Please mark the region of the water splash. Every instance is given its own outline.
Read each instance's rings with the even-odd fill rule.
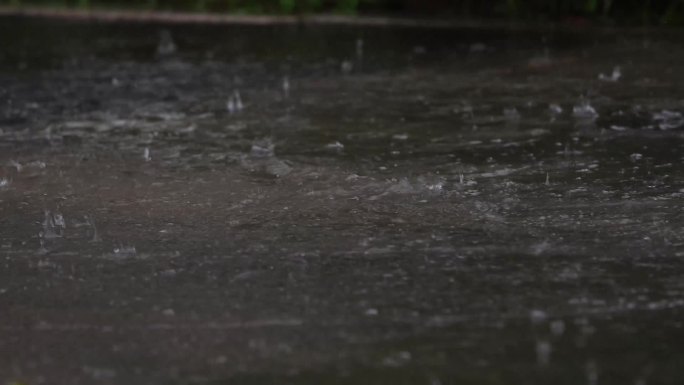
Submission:
[[[664,130],[676,129],[677,128],[684,127],[684,117],[681,113],[676,111],[663,110],[653,114],[653,119],[657,124],[659,129]]]
[[[341,142],[337,141],[330,143],[325,146],[325,149],[339,152],[343,150],[345,146]]]
[[[579,104],[574,106],[572,115],[576,119],[582,121],[592,121],[598,118],[599,115],[591,104],[586,100],[582,100]]]
[[[545,311],[537,309],[533,309],[535,310],[531,310],[529,314],[530,320],[532,324],[539,324],[543,322],[545,322],[548,317],[547,313]]]
[[[536,342],[536,349],[537,365],[544,366],[549,364],[550,358],[552,351],[552,346],[550,342],[545,340],[541,340]]]
[[[596,385],[598,382],[599,374],[597,365],[595,361],[590,361],[586,363],[585,369],[587,380],[587,384],[590,385]]]
[[[511,107],[509,108],[504,108],[503,110],[503,114],[505,118],[508,122],[517,122],[519,121],[521,117],[519,112],[516,107]]]
[[[283,94],[285,98],[288,98],[290,94],[290,82],[288,77],[287,76],[283,78],[282,83],[282,88]]]
[[[240,157],[240,163],[243,168],[250,172],[252,172],[278,178],[287,175],[292,171],[292,167],[284,161],[279,159],[275,156],[275,145],[269,137],[265,139],[257,140],[252,143],[249,154],[244,155]]]
[[[137,256],[137,252],[135,247],[133,246],[129,246],[119,245],[119,247],[114,248],[113,253],[113,257],[123,259],[131,258],[135,258]]]
[[[599,74],[598,79],[604,81],[613,82],[617,82],[621,77],[622,76],[621,69],[619,66],[615,66],[617,67],[614,67],[612,73],[609,75],[602,74],[604,73]]]
[[[10,163],[11,166],[14,167],[17,173],[21,172],[23,168],[23,165],[22,165],[18,162],[14,160],[11,160]]]
[[[59,213],[54,213],[54,214],[47,210],[44,210],[44,219],[41,224],[42,224],[42,230],[40,238],[48,240],[50,239],[61,238],[63,237],[66,224],[63,216]]]
[[[352,62],[348,60],[343,60],[340,65],[340,69],[343,74],[349,74],[352,72],[353,68],[354,67]]]
[[[558,104],[554,103],[550,103],[548,108],[549,112],[552,116],[556,116],[561,114],[563,112],[563,108]]]
[[[252,143],[250,151],[250,156],[262,158],[266,157],[270,157],[274,156],[275,152],[275,145],[269,137],[265,139],[257,140]]]
[[[382,360],[382,365],[390,367],[398,367],[403,366],[407,364],[411,361],[412,357],[411,353],[407,351],[401,351],[394,353],[387,356]]]
[[[356,56],[357,60],[361,60],[363,59],[364,49],[364,40],[360,38],[359,37],[356,41]]]
[[[227,110],[230,114],[234,114],[239,112],[243,110],[244,106],[241,97],[240,93],[238,90],[234,90],[233,93],[228,100],[226,104],[226,108]]]
[[[161,30],[159,33],[159,41],[157,47],[157,54],[161,56],[168,56],[173,54],[177,51],[177,47],[172,37],[170,32],[167,30]]]
[[[550,329],[551,333],[555,336],[562,336],[564,333],[566,328],[565,323],[563,320],[555,320],[550,323]]]
[[[476,42],[476,43],[471,44],[468,49],[470,53],[482,53],[487,51],[487,47],[486,44],[480,42]]]
[[[84,216],[84,217],[86,221],[86,225],[89,226],[91,233],[91,242],[99,242],[102,240],[99,236],[95,221],[91,216],[88,215]]]

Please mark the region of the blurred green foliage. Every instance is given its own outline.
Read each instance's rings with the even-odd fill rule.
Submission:
[[[511,17],[527,20],[588,20],[617,21],[622,23],[675,24],[680,25],[684,24],[684,0],[484,0],[303,0],[0,0],[0,4],[7,5],[50,6],[88,8],[92,7],[106,8],[176,10],[182,11],[287,14],[296,14],[320,12],[331,12],[347,14],[361,13],[370,14],[378,13],[387,14],[436,15],[444,17],[459,17],[492,18]]]

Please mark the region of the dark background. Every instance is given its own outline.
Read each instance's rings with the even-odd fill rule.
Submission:
[[[204,12],[222,12],[256,14],[294,14],[320,12],[327,12],[351,14],[373,14],[452,18],[473,18],[478,19],[501,18],[535,21],[591,22],[627,24],[655,24],[682,25],[684,20],[684,1],[680,0],[496,0],[485,1],[465,0],[0,0],[0,5],[90,8],[165,10]]]

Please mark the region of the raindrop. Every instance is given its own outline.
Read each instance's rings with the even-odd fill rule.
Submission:
[[[143,154],[143,159],[148,162],[152,159],[151,158],[150,151],[148,147],[145,147]]]
[[[0,178],[0,188],[5,188],[9,187],[11,181],[5,178]]]
[[[356,54],[357,60],[361,60],[363,58],[364,44],[364,40],[360,38],[359,37],[356,41]]]

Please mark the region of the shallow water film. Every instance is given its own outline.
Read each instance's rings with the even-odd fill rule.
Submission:
[[[254,27],[62,23],[0,18],[0,380],[10,384],[630,384],[680,384],[684,374],[684,86],[682,33],[669,31],[453,29],[449,30],[294,26]]]

